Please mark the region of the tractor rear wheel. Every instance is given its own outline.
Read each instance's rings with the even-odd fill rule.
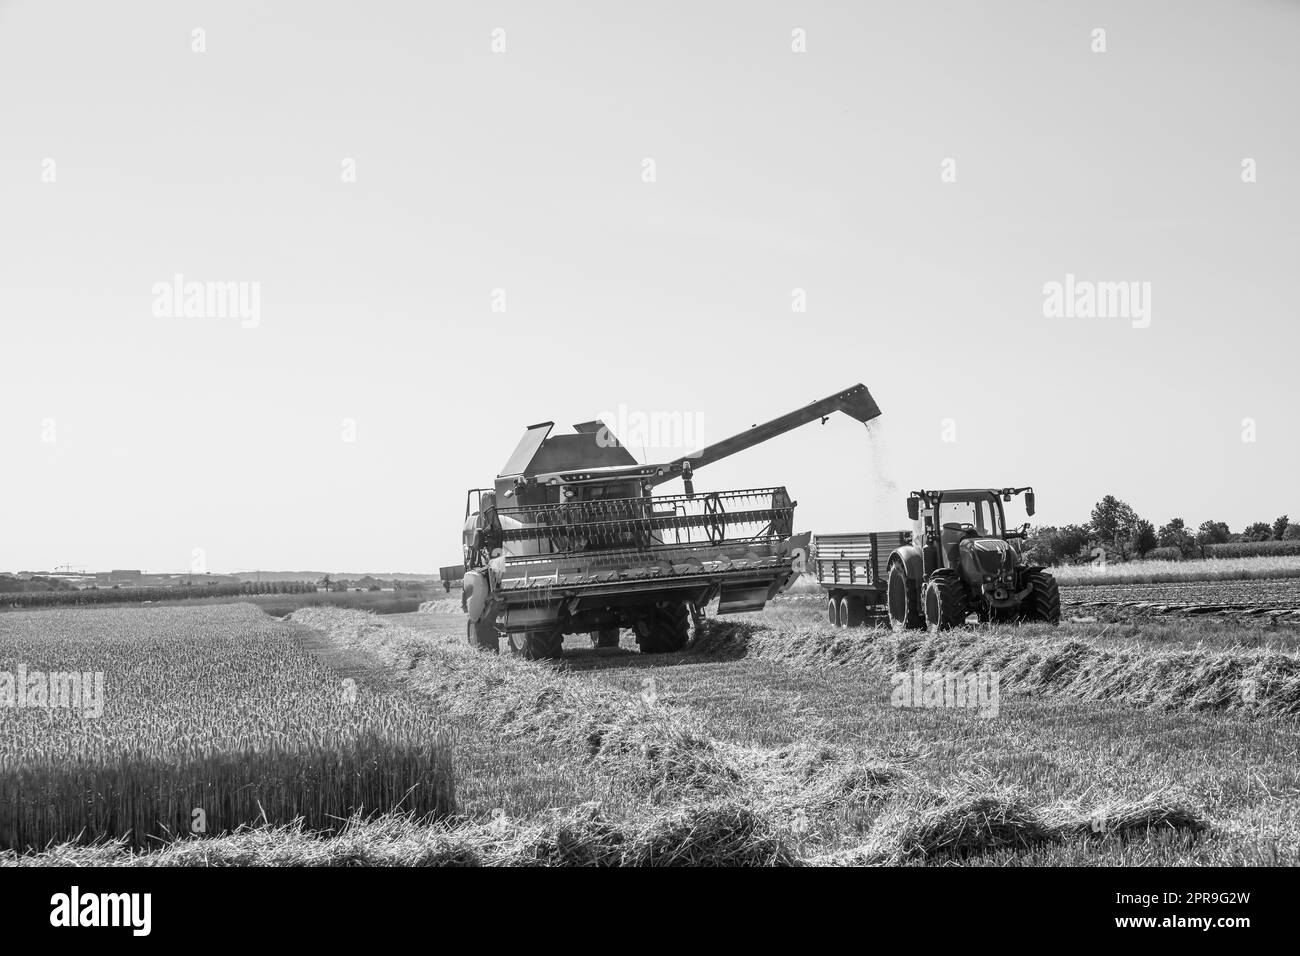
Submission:
[[[1058,585],[1053,575],[1042,571],[1033,571],[1028,576],[1028,582],[1031,588],[1031,592],[1022,604],[1022,618],[1027,621],[1039,621],[1057,625],[1060,620],[1060,598]]]
[[[610,648],[619,646],[619,628],[615,627],[605,628],[590,632],[591,643],[594,648]]]
[[[925,626],[921,611],[918,582],[909,578],[901,563],[896,562],[890,566],[887,581],[887,599],[889,616],[892,628],[896,631],[908,629],[919,629]]]
[[[641,626],[636,629],[637,639],[642,653],[667,653],[679,651],[685,647],[689,637],[690,614],[685,602],[675,602],[663,607],[654,607],[642,620]]]
[[[477,622],[473,621],[467,621],[467,641],[470,646],[494,653],[500,653],[499,637],[494,620],[491,615],[487,615]]]
[[[925,592],[925,623],[928,630],[932,633],[963,625],[967,613],[965,597],[960,580],[948,574],[941,574],[934,577],[928,582]]]
[[[840,599],[840,605],[839,618],[842,626],[851,627],[859,627],[863,625],[866,615],[865,606],[861,598],[854,595],[848,595]]]
[[[556,629],[552,631],[534,631],[509,634],[509,642],[512,652],[526,660],[535,660],[558,659],[562,654],[563,635]]]

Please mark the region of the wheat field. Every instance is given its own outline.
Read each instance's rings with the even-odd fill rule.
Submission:
[[[354,814],[393,811],[442,817],[454,808],[450,739],[431,713],[403,696],[380,692],[333,673],[294,640],[294,629],[249,605],[22,612],[0,615],[0,774],[0,848],[25,849],[60,841],[126,838],[139,847],[168,837],[219,834],[247,824],[288,824],[298,820],[310,829],[328,829]],[[73,706],[32,693],[46,674],[75,672],[102,689],[94,706]],[[21,674],[30,686],[18,691],[14,679]]]

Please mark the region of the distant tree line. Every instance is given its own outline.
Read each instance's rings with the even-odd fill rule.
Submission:
[[[325,591],[340,592],[355,590],[362,590],[374,592],[384,590],[422,592],[433,586],[433,581],[385,579],[378,579],[371,575],[366,575],[358,579],[335,579],[327,573],[315,586]]]
[[[26,580],[5,574],[0,574],[0,593],[27,592],[66,591],[75,589],[73,585],[66,580],[38,575],[34,575]]]
[[[1241,533],[1234,533],[1224,521],[1207,520],[1193,530],[1178,516],[1158,528],[1150,521],[1140,517],[1130,505],[1112,495],[1107,495],[1093,507],[1088,523],[1035,528],[1030,532],[1025,549],[1026,556],[1035,563],[1053,566],[1097,560],[1103,551],[1108,561],[1123,561],[1139,558],[1175,560],[1207,556],[1233,557],[1254,554],[1300,554],[1300,525],[1290,523],[1287,514],[1270,521],[1250,523]]]
[[[207,597],[227,597],[245,595],[314,593],[317,587],[311,582],[292,581],[269,582],[251,582],[134,587],[128,586],[98,587],[53,591],[27,591],[0,595],[0,603],[6,606],[29,607],[105,604],[176,600]]]

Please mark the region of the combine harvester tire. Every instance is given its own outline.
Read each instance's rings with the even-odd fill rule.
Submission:
[[[510,633],[509,642],[512,652],[526,660],[541,660],[556,659],[561,656],[563,636],[558,630],[548,631],[532,631],[520,633]]]
[[[477,622],[471,621],[467,622],[467,642],[470,646],[494,653],[499,653],[499,635],[491,617],[485,617]]]
[[[643,653],[667,653],[680,651],[685,648],[689,637],[690,613],[684,601],[654,608],[648,616],[642,620],[636,630],[638,643]]]

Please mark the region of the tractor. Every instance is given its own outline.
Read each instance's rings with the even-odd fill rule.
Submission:
[[[1015,531],[1007,527],[1003,504],[1023,493],[1026,514],[1033,516],[1036,503],[1032,487],[913,491],[907,500],[907,513],[914,526],[911,542],[895,549],[888,559],[885,591],[889,619],[895,630],[929,628],[932,632],[963,625],[972,613],[981,622],[1043,622],[1055,625],[1060,621],[1060,596],[1055,578],[1043,568],[1025,563],[1020,546],[1028,531],[1028,523]]]

